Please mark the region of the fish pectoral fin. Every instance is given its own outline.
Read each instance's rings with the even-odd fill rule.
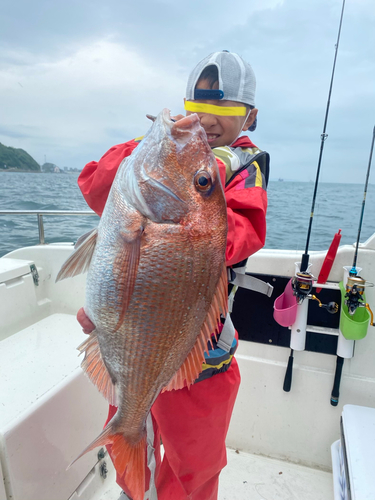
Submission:
[[[144,229],[141,227],[132,233],[120,233],[120,236],[123,240],[122,249],[114,262],[113,268],[113,272],[116,284],[117,292],[117,296],[121,299],[118,324],[115,327],[114,331],[118,330],[123,322],[128,307],[132,296],[136,280],[140,255],[141,241]]]
[[[87,239],[91,236],[96,232],[97,234],[97,228],[90,230],[79,237],[74,246],[74,249],[76,249],[82,245],[85,241]]]
[[[72,254],[65,262],[62,266],[56,278],[56,282],[57,282],[69,277],[73,277],[79,274],[86,272],[89,267],[96,244],[98,231],[99,230],[95,229],[80,237],[76,243],[74,252]]]
[[[77,349],[81,352],[80,353],[84,352],[85,356],[81,364],[82,368],[91,381],[103,395],[112,406],[117,406],[116,397],[116,391],[115,386],[105,365],[101,353],[100,348],[96,334],[92,333]]]
[[[134,500],[143,500],[145,491],[145,478],[146,440],[146,434],[142,437],[138,443],[134,444],[130,443],[123,434],[117,433],[113,430],[112,424],[113,418],[102,432],[68,467],[69,468],[80,458],[85,454],[99,446],[111,445],[110,455],[118,475],[122,477],[130,491],[131,495]]]
[[[202,371],[202,365],[205,361],[204,352],[208,352],[207,342],[211,342],[211,335],[215,335],[218,330],[218,326],[220,319],[220,315],[226,316],[228,309],[228,297],[227,293],[228,289],[227,274],[226,266],[224,265],[215,294],[212,301],[204,323],[193,347],[186,359],[174,376],[162,392],[180,389],[186,386],[192,385]]]

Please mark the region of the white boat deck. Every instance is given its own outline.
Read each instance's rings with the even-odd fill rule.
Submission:
[[[268,458],[228,449],[228,465],[222,472],[220,478],[218,500],[334,500],[332,473],[321,471],[282,461]],[[90,500],[118,500],[122,489],[114,483],[114,474],[112,470],[106,481],[107,487],[100,490],[100,496],[93,496]],[[68,500],[77,500],[81,497],[74,495]]]
[[[80,362],[75,349],[83,336],[73,314],[55,314],[46,318],[3,341],[0,359],[4,375],[3,401],[8,403],[0,421],[4,427],[18,417],[31,405],[59,383],[64,376],[77,371]],[[228,449],[228,464],[220,476],[219,500],[298,500],[328,500],[333,498],[332,474],[282,461]],[[115,475],[107,458],[109,473],[104,483],[98,476],[88,476],[78,490],[82,492],[79,497],[75,492],[70,500],[82,498],[96,500],[118,500],[121,490],[115,483]],[[17,360],[22,357],[22,371],[19,378],[15,377]],[[58,363],[49,356],[54,350],[57,354]],[[35,365],[45,369],[35,371]],[[95,496],[95,490],[100,494],[100,498]],[[59,467],[65,475],[65,467]],[[20,389],[23,395],[20,399]],[[88,484],[92,477],[92,484]]]
[[[2,412],[2,427],[15,420],[31,405],[59,383],[67,375],[77,370],[80,362],[75,349],[83,336],[74,316],[67,314],[55,314],[46,318],[3,341],[0,359],[3,373],[5,377],[3,387],[3,401],[7,410]],[[268,458],[239,451],[228,449],[228,465],[223,471],[220,479],[219,500],[295,500],[324,500],[333,499],[333,489],[332,474],[283,461]],[[109,488],[100,489],[100,500],[117,500],[121,490],[116,484],[111,464],[108,464],[109,474],[104,484]],[[88,476],[82,486],[83,498],[89,498],[88,494],[91,489],[93,495],[92,500],[99,500],[95,495],[97,477],[87,490]],[[17,360],[22,357],[22,372],[17,380],[15,376]],[[57,354],[58,364],[50,355],[54,350]],[[80,499],[75,492],[70,500]],[[21,389],[23,394],[22,398],[18,397]],[[44,367],[36,371],[35,366]],[[65,467],[60,468],[63,472]]]
[[[37,329],[34,325],[3,341],[1,361],[5,376],[10,375],[16,364],[16,358],[23,357],[23,383],[18,385],[18,394],[21,387],[24,392],[23,398],[16,397],[17,391],[9,382],[4,384],[9,393],[7,398],[12,415],[2,423],[5,425],[16,418],[25,408],[18,408],[17,401],[26,407],[57,384],[62,376],[61,369],[67,373],[77,370],[80,360],[75,353],[78,337],[82,335],[73,315],[56,314],[40,321]],[[220,476],[219,500],[298,500],[328,500],[333,498],[332,474],[282,461],[228,449],[228,464]],[[99,485],[95,484],[99,478],[92,475],[92,483],[86,491],[90,475],[82,485],[81,490],[83,494],[82,498],[88,498],[93,494],[92,500],[99,500],[95,495],[95,489],[100,495],[100,500],[117,500],[122,490],[116,485],[113,470],[107,459],[109,474],[107,479]],[[53,363],[48,354],[51,342],[57,348],[59,363]],[[45,371],[34,370],[35,364],[43,367],[43,359],[49,375],[45,377]],[[81,497],[74,493],[70,500],[77,500]],[[2,412],[5,419],[6,412]]]
[[[228,464],[220,476],[219,495],[219,500],[333,500],[333,481],[331,473],[318,470],[282,461],[228,449]]]

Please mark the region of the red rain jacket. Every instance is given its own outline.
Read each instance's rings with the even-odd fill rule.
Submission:
[[[260,186],[244,187],[240,175],[238,181],[236,179],[224,189],[227,204],[228,228],[226,259],[228,266],[238,263],[257,251],[264,246],[266,234],[266,223],[267,195],[265,190]],[[94,161],[87,164],[82,171],[78,179],[78,184],[87,203],[101,217],[113,181],[118,168],[122,160],[130,155],[140,142],[132,140],[126,143],[113,146],[98,162]],[[234,143],[233,147],[251,148],[256,147],[247,136],[242,136]],[[217,158],[222,183],[224,187],[226,173],[224,163]]]

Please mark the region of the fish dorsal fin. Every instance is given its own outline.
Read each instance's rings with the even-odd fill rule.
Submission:
[[[79,238],[75,246],[75,250],[65,262],[61,268],[56,278],[56,282],[69,277],[73,277],[77,275],[85,272],[88,270],[93,254],[96,244],[98,231],[95,229]]]
[[[218,285],[205,321],[197,338],[195,344],[184,362],[163,391],[167,391],[180,389],[186,386],[190,387],[198,377],[202,370],[202,365],[205,361],[204,352],[208,352],[207,343],[211,341],[211,334],[216,335],[220,319],[220,315],[226,316],[228,309],[228,297],[227,292],[228,288],[227,275],[227,271],[224,264],[222,273]]]
[[[102,358],[98,341],[96,334],[93,331],[88,338],[77,348],[81,353],[84,352],[85,356],[81,364],[82,368],[91,381],[103,395],[111,405],[116,406],[116,390],[109,373]]]

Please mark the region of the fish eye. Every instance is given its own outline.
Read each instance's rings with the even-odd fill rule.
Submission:
[[[195,186],[198,191],[205,192],[209,190],[212,186],[212,180],[211,176],[208,172],[204,171],[200,171],[195,175],[194,180]]]

